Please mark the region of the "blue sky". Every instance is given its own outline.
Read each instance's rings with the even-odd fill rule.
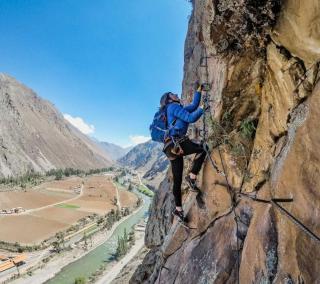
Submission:
[[[11,75],[33,89],[42,97],[54,103],[57,108],[86,132],[100,140],[116,143],[124,146],[137,142],[149,135],[148,127],[157,108],[160,95],[168,90],[180,93],[183,73],[183,48],[191,6],[186,0],[72,0],[0,0],[0,71]]]

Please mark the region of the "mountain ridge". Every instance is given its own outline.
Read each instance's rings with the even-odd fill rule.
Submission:
[[[150,140],[148,141],[137,145],[133,148],[124,156],[117,161],[122,165],[130,167],[137,171],[141,173],[144,180],[146,184],[154,190],[156,190],[160,183],[163,179],[168,168],[169,162],[166,157],[162,151],[163,145],[159,143]]]
[[[99,143],[102,147],[110,156],[114,161],[116,161],[121,158],[129,152],[133,147],[123,147],[118,145],[114,143],[103,141],[99,141]]]
[[[64,119],[62,114],[57,110],[53,104],[37,95],[32,89],[17,81],[14,77],[1,73],[0,76],[0,167],[0,175],[5,176],[14,176],[23,174],[28,171],[33,170],[39,172],[43,172],[55,168],[61,168],[70,167],[82,169],[100,168],[108,166],[112,164],[111,159],[99,146]]]

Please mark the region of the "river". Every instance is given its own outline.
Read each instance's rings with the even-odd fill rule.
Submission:
[[[111,262],[112,258],[116,251],[117,245],[118,236],[123,236],[125,230],[130,233],[132,226],[138,223],[147,216],[150,203],[150,198],[143,195],[139,194],[144,200],[144,204],[140,210],[118,225],[111,237],[102,244],[93,250],[89,253],[78,260],[66,266],[53,278],[44,283],[49,284],[74,284],[75,278],[81,276],[87,278],[97,271],[101,265],[107,262]]]

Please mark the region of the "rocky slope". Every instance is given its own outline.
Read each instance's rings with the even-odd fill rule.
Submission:
[[[131,147],[127,148],[124,148],[115,144],[107,142],[99,142],[99,143],[105,152],[110,156],[112,160],[116,161],[126,155],[131,149]]]
[[[119,163],[125,166],[128,166],[136,170],[141,173],[143,178],[148,186],[154,189],[158,188],[160,182],[164,179],[169,163],[162,151],[163,145],[152,141],[147,142],[143,143],[136,146],[132,149],[124,156],[120,160],[119,158]]]
[[[170,222],[170,211],[173,206],[170,175],[163,181],[155,196],[149,218],[145,242],[150,251],[131,279],[129,283],[288,283],[320,283],[320,239],[310,233],[320,236],[320,192],[318,188],[320,181],[320,135],[317,129],[320,105],[319,61],[320,57],[320,15],[319,2],[315,0],[258,1],[194,0],[185,47],[185,59],[183,89],[184,98],[191,100],[193,81],[198,80],[212,84],[207,96],[210,109],[205,115],[206,137],[212,150],[212,156],[221,171],[225,172],[227,179],[215,171],[207,160],[201,175],[202,198],[206,206],[201,209],[192,194],[184,194],[184,203],[189,209],[189,230]],[[278,208],[277,203],[300,221],[309,229],[309,234]],[[255,198],[269,201],[273,198],[293,198],[293,202],[257,202]],[[199,139],[199,129],[203,128],[203,122],[198,122],[194,136]]]
[[[99,168],[107,166],[111,164],[110,159],[104,151],[88,137],[80,132],[65,120],[60,112],[49,102],[40,98],[33,91],[6,74],[0,74],[0,176],[21,175],[28,171],[33,170],[42,172],[54,168],[62,168],[69,167],[82,169]]]

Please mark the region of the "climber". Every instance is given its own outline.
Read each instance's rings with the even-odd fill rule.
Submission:
[[[203,109],[199,107],[201,99],[201,92],[204,87],[197,82],[195,87],[196,91],[194,95],[193,102],[189,105],[183,106],[178,96],[170,92],[166,93],[161,97],[160,104],[160,108],[166,108],[167,112],[167,125],[169,125],[169,132],[165,140],[164,146],[163,150],[167,157],[170,161],[173,175],[173,193],[176,207],[172,214],[178,218],[181,222],[186,222],[186,217],[183,212],[182,205],[181,189],[183,170],[183,156],[192,154],[196,154],[193,161],[191,170],[185,178],[190,188],[190,190],[199,193],[199,189],[196,184],[197,176],[201,168],[206,156],[206,152],[202,144],[195,143],[189,139],[186,135],[188,129],[189,123],[194,123],[203,115]]]

